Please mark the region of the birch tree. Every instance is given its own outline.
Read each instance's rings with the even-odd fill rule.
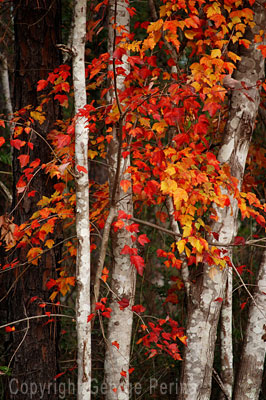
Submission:
[[[266,251],[264,251],[257,279],[257,284],[253,298],[250,299],[251,303],[249,310],[248,320],[246,328],[244,343],[241,355],[241,359],[235,385],[234,396],[234,400],[255,400],[259,399],[265,357],[266,345],[266,326],[265,322],[266,310]]]
[[[196,399],[206,400],[210,398],[211,388],[212,369],[217,327],[221,305],[215,299],[224,297],[229,267],[219,270],[204,264],[201,273],[192,289],[191,298],[191,311],[188,317],[187,331],[188,345],[185,352],[179,400]],[[260,98],[257,81],[264,78],[264,61],[261,53],[253,42],[254,34],[265,28],[265,16],[260,5],[256,4],[254,8],[254,18],[255,26],[253,30],[246,33],[246,38],[252,41],[250,46],[241,53],[241,59],[234,77],[239,83],[238,90],[233,91],[230,106],[230,111],[222,145],[219,152],[218,158],[221,163],[226,163],[230,166],[232,175],[238,179],[238,189],[240,190],[244,172],[246,159],[258,109]],[[229,246],[236,233],[236,226],[238,211],[237,201],[231,196],[231,206],[223,209],[216,209],[218,221],[213,224],[212,231],[219,234],[219,242]],[[247,98],[244,90],[239,87],[242,80],[249,89]]]
[[[111,288],[113,295],[110,305],[112,312],[109,320],[108,327],[105,361],[105,380],[108,386],[106,399],[129,399],[129,376],[128,372],[130,359],[130,349],[133,314],[130,307],[134,304],[136,273],[135,267],[131,265],[129,255],[122,255],[121,252],[125,245],[131,242],[131,233],[125,229],[111,232],[113,259],[113,267]],[[109,178],[111,203],[111,207],[115,207],[115,215],[120,209],[127,214],[133,215],[133,210],[132,195],[130,191],[125,194],[120,185],[121,179],[130,179],[129,175],[125,173],[130,164],[130,156],[123,158],[121,154],[122,144],[123,116],[122,109],[124,104],[119,104],[119,92],[123,90],[124,84],[124,76],[116,76],[116,66],[114,58],[112,67],[114,75],[112,101],[116,101],[120,114],[119,122],[112,132],[113,138],[108,148]],[[130,20],[126,2],[122,0],[113,0],[109,2],[109,10],[108,49],[112,60],[115,47],[116,31],[117,27],[123,26],[125,30],[129,32],[129,24]],[[118,301],[126,298],[129,302],[129,306],[121,311]],[[124,68],[126,75],[129,71],[129,66],[126,60],[126,56],[123,56],[121,66]],[[113,342],[117,342],[120,347],[112,345]],[[120,376],[124,370],[126,376]]]
[[[86,119],[79,115],[79,111],[87,104],[86,97],[85,68],[84,58],[86,34],[86,0],[77,0],[75,3],[73,33],[73,80],[76,118],[75,125],[75,152],[76,174],[76,228],[78,243],[76,266],[77,292],[76,308],[77,330],[77,336],[78,392],[78,400],[90,400],[91,392],[91,325],[87,323],[87,319],[90,314],[90,238],[89,215],[89,191],[88,168],[88,137],[89,133],[86,127]]]

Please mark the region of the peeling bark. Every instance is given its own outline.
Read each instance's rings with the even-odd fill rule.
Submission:
[[[89,400],[91,397],[91,324],[87,323],[87,318],[90,313],[90,239],[89,216],[89,184],[88,173],[79,172],[76,168],[76,228],[78,243],[76,266],[77,289],[78,289],[76,304],[77,334],[77,344],[78,352],[77,356],[78,372],[78,400]],[[79,166],[85,167],[88,171],[88,137],[89,133],[86,127],[86,118],[78,116],[78,111],[86,105],[86,92],[84,56],[86,32],[86,0],[76,0],[74,14],[73,41],[73,77],[75,108],[76,115],[75,134],[75,159],[76,167]]]
[[[217,270],[214,277],[210,272],[210,266],[205,264],[202,267],[202,273],[198,277],[191,293],[191,311],[188,317],[187,331],[188,345],[185,352],[179,400],[209,400],[211,392],[212,369],[217,328],[221,304],[214,300],[219,297],[224,298],[228,269]],[[232,175],[238,179],[238,187],[241,187],[248,149],[255,123],[260,97],[256,84],[258,80],[263,80],[264,72],[264,61],[261,53],[252,42],[255,33],[264,28],[265,22],[265,16],[262,8],[257,2],[254,6],[256,26],[245,35],[252,43],[248,49],[244,49],[241,54],[241,60],[238,65],[238,69],[234,77],[239,81],[244,81],[249,88],[247,96],[253,100],[251,101],[245,96],[245,89],[234,91],[231,98],[230,113],[227,124],[223,143],[219,152],[218,158],[221,163],[226,163],[230,166]],[[213,224],[212,231],[219,233],[219,242],[230,244],[235,234],[238,209],[237,201],[231,197],[231,206],[223,209],[217,209],[218,222]]]
[[[265,250],[263,256],[257,280],[257,286],[254,295],[255,302],[253,301],[249,309],[248,323],[247,324],[243,349],[242,351],[240,365],[235,384],[234,396],[234,400],[257,400],[259,397],[262,379],[266,348],[266,295],[266,251]]]
[[[128,372],[130,360],[130,348],[133,319],[133,315],[131,308],[134,302],[136,275],[136,271],[135,267],[131,265],[129,255],[121,255],[121,251],[125,245],[131,243],[131,234],[127,230],[123,229],[111,233],[113,256],[113,266],[111,287],[113,295],[110,305],[112,311],[108,326],[106,354],[105,355],[105,378],[107,389],[106,400],[124,400],[129,399],[129,376]],[[119,210],[123,210],[125,213],[133,215],[133,204],[131,191],[127,191],[127,197],[120,186],[121,179],[126,179],[131,180],[129,174],[125,174],[126,169],[130,166],[130,157],[123,158],[121,155],[121,148],[123,120],[120,118],[119,124],[113,131],[113,139],[110,143],[108,150],[109,176],[111,199],[111,207],[115,206],[115,214]],[[124,1],[120,0],[116,1],[109,2],[109,52],[112,56],[116,36],[112,25],[116,22],[116,26],[123,25],[129,32],[129,26],[130,18]],[[124,86],[124,77],[121,75],[114,79],[114,86],[113,100],[117,99],[117,95]],[[129,306],[125,309],[121,311],[117,301],[122,298],[127,298],[129,301]],[[123,58],[123,68],[129,73],[129,66],[124,56]],[[119,342],[119,349],[111,343],[115,341]],[[120,376],[122,371],[126,371],[126,377]],[[113,389],[117,389],[116,393]]]

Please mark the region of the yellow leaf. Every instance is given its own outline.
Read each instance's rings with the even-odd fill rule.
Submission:
[[[39,122],[41,126],[44,123],[45,119],[46,119],[44,115],[37,111],[32,111],[31,113],[30,111],[30,116],[35,120]]]
[[[173,194],[177,189],[177,183],[173,180],[169,178],[167,178],[161,182],[161,189],[164,194]]]
[[[198,239],[194,237],[189,237],[188,241],[189,241],[194,248],[196,248],[196,250],[200,253],[202,253],[203,247],[200,242],[199,239]]]
[[[50,239],[48,239],[45,244],[45,246],[47,246],[50,250],[52,248],[54,244],[54,240]]]
[[[152,129],[158,132],[159,133],[165,132],[164,131],[167,126],[168,126],[166,122],[163,120],[160,122],[154,123],[152,127]]]
[[[191,253],[190,249],[186,246],[185,245],[185,250],[187,258],[188,257],[190,257]]]
[[[192,228],[190,227],[192,226],[188,226],[186,225],[183,229],[183,237],[187,237],[190,236]],[[187,247],[184,248],[187,249]]]
[[[192,40],[194,39],[194,37],[197,33],[193,31],[189,30],[186,30],[184,33],[187,39]]]
[[[207,11],[207,17],[209,18],[214,15],[217,14],[221,14],[221,11],[218,3],[216,2],[215,2],[210,6],[208,6]]]
[[[191,86],[193,86],[197,93],[201,88],[201,85],[197,82],[196,81],[192,83]]]
[[[51,301],[53,301],[57,295],[58,293],[58,291],[54,291],[50,296],[51,297],[49,297]]]
[[[88,151],[88,156],[90,159],[94,159],[96,155],[97,157],[98,153],[97,151],[89,150]]]
[[[185,247],[186,241],[182,239],[183,240],[181,240],[176,243],[179,253],[180,254],[184,251]]]
[[[49,198],[45,196],[43,196],[41,200],[37,203],[38,206],[42,206],[43,207],[49,204],[50,202],[50,198]]]
[[[221,57],[221,50],[219,49],[215,49],[211,51],[211,58],[217,58]]]

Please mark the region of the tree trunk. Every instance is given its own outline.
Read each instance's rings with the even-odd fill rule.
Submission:
[[[76,174],[76,228],[78,243],[76,266],[77,289],[78,289],[76,305],[77,331],[77,344],[78,352],[77,356],[78,372],[78,400],[89,400],[91,397],[91,324],[86,321],[91,312],[90,303],[90,234],[89,211],[89,185],[88,172],[78,172],[78,166],[83,167],[88,171],[88,145],[89,133],[86,127],[86,118],[77,116],[75,127],[75,152]],[[76,0],[74,14],[73,39],[73,77],[75,108],[76,113],[87,104],[86,95],[85,64],[84,59],[86,35],[86,0]]]
[[[249,309],[248,323],[247,324],[243,349],[241,355],[241,360],[235,384],[234,396],[234,400],[255,400],[259,399],[266,349],[266,295],[266,251],[264,251],[257,280],[257,284],[254,295],[254,299],[249,299],[252,303]]]
[[[221,378],[223,383],[223,387],[227,395],[228,400],[232,398],[233,384],[234,377],[233,364],[233,357],[232,316],[232,292],[233,274],[231,268],[228,272],[226,288],[225,295],[222,305],[221,312],[221,322],[220,320],[221,328],[221,368]],[[222,400],[226,399],[223,393],[221,393],[220,398]]]
[[[129,255],[121,255],[121,251],[125,245],[130,245],[131,241],[131,233],[124,229],[112,233],[113,267],[111,288],[115,296],[113,296],[110,306],[112,310],[108,326],[106,354],[105,355],[105,380],[108,386],[106,400],[113,400],[117,399],[122,400],[129,399],[129,376],[128,372],[130,359],[130,349],[133,315],[131,308],[134,302],[136,275],[136,271],[135,267],[131,265]],[[112,202],[111,206],[115,206],[116,212],[121,209],[127,214],[133,215],[133,207],[131,191],[128,190],[126,197],[120,186],[121,179],[130,179],[129,175],[124,173],[130,164],[130,156],[123,158],[121,155],[121,148],[123,120],[120,119],[119,124],[113,131],[113,139],[110,143],[108,150],[108,157],[110,174],[109,179]],[[112,0],[109,4],[110,8],[109,23],[109,54],[113,54],[115,38],[115,33],[113,27],[114,22],[118,26],[123,25],[129,32],[129,24],[130,20],[129,15],[126,9],[126,3],[121,0],[116,1]],[[117,92],[124,89],[124,78],[120,75],[115,83]],[[123,298],[129,299],[129,306],[121,311],[118,301]],[[123,68],[129,73],[129,67],[126,61],[123,60]],[[119,348],[111,344],[116,341],[119,345]],[[127,376],[120,375],[123,370]],[[113,93],[113,101],[115,98],[115,93]]]
[[[14,108],[15,112],[28,105],[38,106],[37,83],[40,79],[46,79],[48,74],[60,63],[59,55],[56,45],[60,40],[60,0],[54,0],[32,0],[24,1],[14,0],[15,60]],[[35,319],[16,326],[16,330],[11,336],[11,342],[9,360],[13,360],[11,366],[12,370],[7,391],[6,398],[15,399],[56,399],[57,396],[53,379],[57,372],[57,359],[58,323],[43,325],[43,319]],[[8,318],[9,322],[30,316],[43,314],[42,310],[37,303],[29,300],[36,295],[42,302],[49,301],[49,295],[46,285],[47,277],[55,277],[56,263],[59,256],[56,250],[52,250],[40,259],[38,266],[29,265],[23,269],[17,268],[9,274],[9,285],[14,284],[9,297]],[[31,182],[30,190],[36,190],[36,196],[28,198],[27,193],[14,211],[15,222],[19,225],[29,219],[36,208],[36,204],[45,192],[48,197],[53,191],[52,183],[44,172],[40,171]],[[38,158],[45,164],[49,159],[50,151],[42,139],[32,131],[30,139],[24,132],[19,138],[33,143],[33,150],[29,152],[30,156],[30,162]],[[34,128],[44,139],[51,129],[55,121],[59,116],[59,108],[51,100],[45,110],[48,116],[43,124],[34,123]],[[13,206],[18,205],[19,195],[16,190],[16,185],[21,175],[21,167],[18,159],[19,151],[14,148],[13,155]],[[20,262],[25,262],[28,249],[22,249],[16,251],[16,256]],[[19,122],[23,123],[30,115],[27,110]],[[51,311],[48,306],[44,311]]]
[[[203,265],[202,272],[196,281],[191,293],[191,311],[189,312],[187,328],[188,344],[185,352],[179,400],[209,400],[211,392],[212,369],[217,328],[221,305],[219,301],[214,300],[220,297],[224,299],[227,276],[227,267],[222,270],[216,269],[214,275],[210,265]],[[241,54],[241,60],[238,65],[238,69],[234,76],[239,82],[244,81],[249,89],[247,98],[245,89],[233,91],[230,106],[230,113],[223,141],[218,158],[221,163],[227,163],[231,169],[231,174],[238,179],[238,187],[241,188],[246,159],[257,113],[260,97],[256,84],[258,80],[263,80],[264,72],[264,61],[260,51],[256,47],[253,42],[248,49],[244,49]],[[219,233],[219,241],[226,244],[230,244],[235,236],[238,207],[236,200],[231,197],[231,206],[226,208],[217,210],[218,221],[212,227],[212,231]],[[260,5],[254,4],[254,17],[256,25],[253,32],[249,30],[246,34],[246,38],[252,42],[255,33],[264,28],[265,22],[265,17]]]

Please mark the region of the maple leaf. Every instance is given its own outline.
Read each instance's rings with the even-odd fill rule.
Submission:
[[[120,183],[120,185],[125,193],[126,193],[130,186],[131,186],[131,182],[128,180],[121,180]]]
[[[59,134],[56,136],[57,142],[57,147],[58,149],[63,148],[69,145],[71,141],[71,137],[68,135],[63,134]]]
[[[138,242],[142,245],[144,246],[145,244],[150,242],[150,241],[146,235],[147,234],[143,234],[138,237]]]
[[[21,167],[22,168],[26,166],[29,162],[29,157],[30,159],[29,155],[23,154],[17,157],[20,163]]]
[[[140,313],[145,312],[146,308],[144,306],[140,305],[136,305],[132,306],[132,311],[137,312],[135,313]]]
[[[137,255],[132,255],[130,258],[131,264],[133,264],[136,268],[140,276],[141,275],[142,277],[143,273],[143,269],[145,265],[144,260],[141,256]]]
[[[89,173],[88,172],[88,170],[83,166],[77,165],[76,167],[79,172]]]
[[[120,305],[120,310],[123,310],[129,306],[129,300],[127,298],[123,297],[119,302],[118,300],[119,307]]]
[[[126,50],[123,48],[118,47],[118,49],[117,47],[113,54],[113,58],[116,59],[121,60],[123,55],[126,54]]]
[[[129,220],[132,216],[133,215],[127,214],[122,210],[119,210],[118,213],[118,218],[121,219],[127,219]]]
[[[19,150],[27,143],[24,141],[22,141],[18,139],[14,139],[16,140],[10,140],[10,142],[11,146],[17,149],[18,150]]]
[[[5,326],[5,331],[9,333],[15,331],[15,327],[13,326],[7,326],[6,328]]]
[[[88,323],[94,318],[95,314],[94,313],[90,313],[92,314],[88,315],[87,319],[87,323]]]
[[[48,81],[46,80],[39,80],[37,86],[37,91],[40,91],[46,88],[48,84]]]
[[[5,138],[4,137],[0,137],[0,148],[5,142]]]

